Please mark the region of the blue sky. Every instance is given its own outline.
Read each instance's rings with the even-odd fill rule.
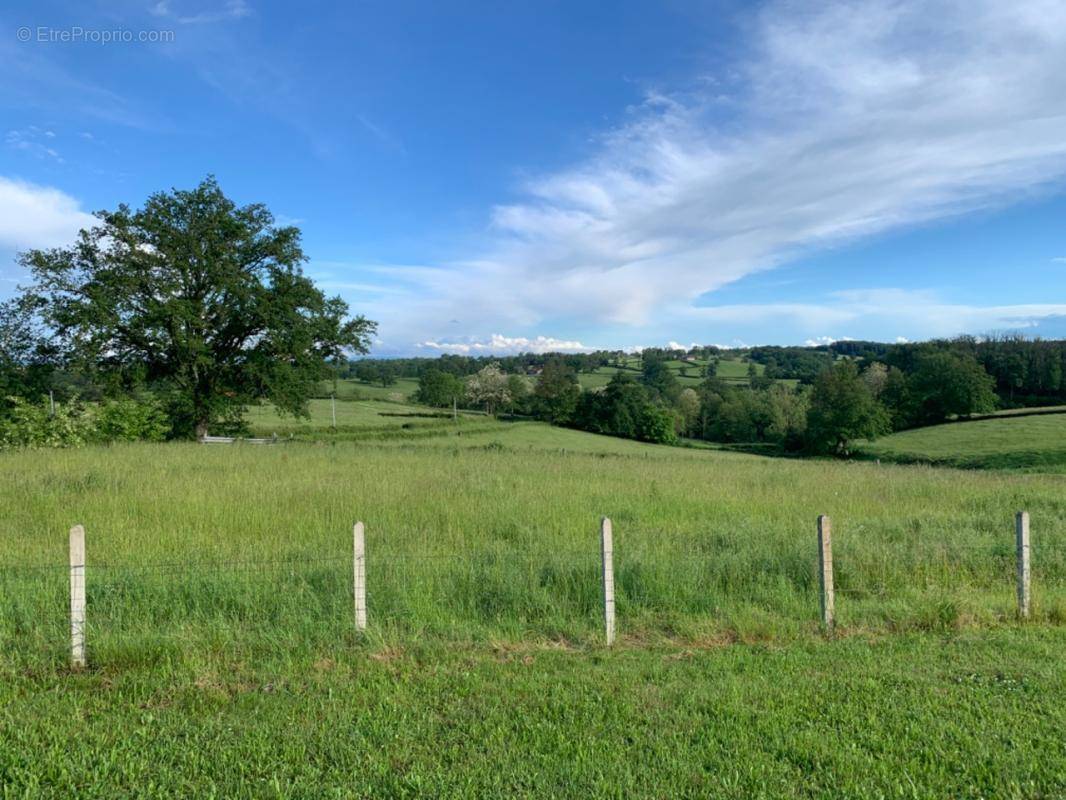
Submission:
[[[191,186],[211,172],[237,202],[260,202],[303,230],[309,275],[381,324],[375,353],[383,355],[710,344],[804,343],[843,338],[909,339],[1006,330],[1066,337],[1066,88],[1066,0],[927,2],[656,2],[271,3],[256,0],[8,3],[0,18],[0,296],[24,280],[13,260],[17,249],[65,244],[95,209],[139,203],[154,190]]]

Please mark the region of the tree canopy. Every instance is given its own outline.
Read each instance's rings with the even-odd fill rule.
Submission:
[[[511,395],[508,383],[508,376],[501,371],[498,365],[494,363],[485,367],[475,374],[468,377],[466,383],[467,397],[475,404],[480,406],[489,414],[494,416],[499,408],[506,406],[511,402]]]
[[[846,455],[852,442],[857,439],[876,438],[889,430],[888,412],[879,404],[862,378],[855,363],[845,359],[821,373],[814,382],[807,422],[808,440],[813,450]]]
[[[575,371],[560,359],[550,359],[545,365],[536,383],[533,394],[536,410],[540,417],[555,424],[566,424],[573,418],[580,394],[580,388]]]
[[[361,316],[349,320],[347,304],[338,297],[328,298],[300,271],[305,260],[297,227],[278,227],[265,205],[238,206],[226,196],[212,176],[193,189],[155,193],[138,211],[121,204],[115,211],[98,212],[99,225],[81,232],[73,247],[29,251],[20,255],[20,264],[32,273],[34,283],[27,295],[36,304],[69,362],[123,386],[148,384],[165,394],[176,434],[204,434],[213,421],[236,418],[248,404],[266,398],[287,413],[306,414],[307,401],[329,372],[327,361],[347,351],[366,352],[376,324]]]
[[[910,381],[910,391],[914,422],[921,424],[931,424],[943,421],[952,415],[965,416],[993,411],[996,406],[996,397],[993,390],[994,380],[972,355],[952,352],[936,352],[921,355],[918,359],[916,369]]]
[[[413,398],[416,402],[435,407],[450,407],[459,402],[464,397],[465,387],[461,379],[450,373],[435,369],[426,369],[419,380],[418,388]]]

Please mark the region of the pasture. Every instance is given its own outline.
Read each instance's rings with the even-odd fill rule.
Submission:
[[[204,796],[679,796],[766,797],[1052,796],[1066,784],[1062,697],[1066,687],[1066,509],[1060,477],[825,461],[774,460],[706,449],[658,447],[528,422],[404,415],[434,412],[393,403],[338,402],[338,431],[328,431],[329,401],[318,401],[310,422],[293,422],[260,408],[251,423],[295,434],[297,441],[269,447],[150,444],[6,453],[0,463],[0,783],[34,796],[150,795],[161,785]],[[70,671],[66,531],[76,522],[87,528],[88,670]],[[838,629],[827,637],[819,621],[815,516],[833,516]],[[1033,514],[1033,615],[1027,623],[1015,619],[1013,513],[1021,507]],[[613,518],[619,641],[603,646],[598,519]],[[353,630],[351,524],[366,522],[369,628],[364,636]]]
[[[577,379],[584,390],[604,387],[620,371],[631,375],[635,378],[640,377],[641,363],[639,357],[627,358],[622,368],[612,365],[601,367],[591,372],[580,372]],[[676,359],[665,362],[667,367],[673,372],[682,386],[696,388],[705,380],[704,371],[708,363],[706,359],[698,359],[691,362],[685,362]],[[723,359],[718,362],[717,376],[726,382],[746,385],[748,381],[748,362],[737,359]],[[761,375],[764,371],[763,365],[755,364],[757,373]],[[791,384],[796,381],[786,381]]]
[[[341,379],[336,382],[336,395],[338,399],[349,400],[399,402],[407,402],[410,397],[418,388],[418,380],[411,378],[397,378],[393,385],[386,387],[379,384],[372,384],[352,379]],[[334,393],[334,384],[331,380],[322,384],[320,397],[327,398]]]
[[[1024,416],[1015,411],[987,419],[957,422],[899,432],[863,446],[862,453],[869,457],[904,463],[924,463],[972,469],[1008,469],[1060,473],[1066,472],[1066,413]]]

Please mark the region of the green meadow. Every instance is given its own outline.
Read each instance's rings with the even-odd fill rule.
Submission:
[[[900,432],[863,446],[863,453],[869,457],[906,463],[924,463],[972,469],[1006,469],[1066,473],[1066,413],[1041,414],[1021,416],[1022,411],[1006,412],[989,419],[955,422]]]
[[[578,380],[583,389],[595,389],[606,385],[620,371],[635,377],[639,376],[641,368],[639,358],[629,358],[621,368],[613,365],[601,367],[591,372],[582,372],[578,374]],[[706,359],[698,359],[686,362],[675,359],[664,363],[673,372],[682,386],[696,388],[706,379],[704,371],[708,363]],[[748,384],[748,362],[737,359],[720,359],[716,376],[730,383]],[[764,366],[756,363],[757,374],[763,374]]]
[[[1061,475],[876,463],[770,459],[703,448],[659,447],[546,426],[372,401],[338,401],[335,431],[328,400],[315,402],[308,422],[278,416],[267,407],[249,412],[253,429],[295,438],[277,446],[152,444],[4,453],[0,463],[0,796],[453,797],[513,796],[766,797],[1056,797],[1065,792],[1066,506]],[[77,522],[87,529],[88,669],[69,669],[67,530]],[[1021,508],[1033,516],[1033,615],[1021,622],[1015,612],[1013,514]],[[830,636],[820,627],[815,518],[832,516],[838,625]],[[599,519],[613,519],[619,641],[603,644]],[[353,626],[351,525],[366,523],[369,627],[360,635]]]

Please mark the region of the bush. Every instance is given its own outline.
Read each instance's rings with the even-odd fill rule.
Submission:
[[[641,409],[637,424],[637,438],[642,441],[661,444],[678,444],[678,439],[675,429],[675,417],[668,409],[649,403]]]
[[[0,449],[19,448],[31,448],[78,447],[90,440],[93,434],[93,422],[85,407],[77,401],[65,404],[56,404],[54,415],[48,402],[34,404],[20,398],[8,398],[9,410],[0,420]]]
[[[78,447],[91,442],[107,443],[119,441],[159,441],[165,438],[170,429],[170,422],[161,405],[154,399],[106,401],[95,407],[76,401],[55,404],[54,414],[50,402],[31,403],[21,398],[8,398],[9,409],[0,419],[0,449]]]
[[[170,423],[162,406],[154,399],[126,399],[106,401],[99,406],[95,415],[94,440],[105,442],[128,441],[160,441],[165,439],[170,429]]]

